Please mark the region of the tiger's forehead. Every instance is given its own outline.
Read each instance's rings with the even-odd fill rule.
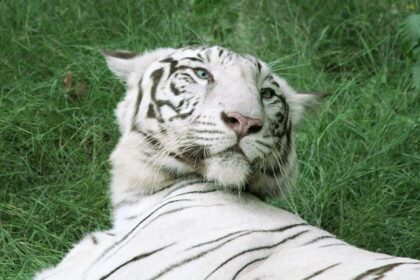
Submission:
[[[263,68],[267,67],[260,61],[257,58],[250,55],[244,55],[236,53],[226,48],[218,46],[209,47],[199,46],[193,46],[191,47],[187,47],[176,50],[171,56],[174,59],[181,61],[189,61],[211,65],[233,66],[234,65],[246,67],[250,67],[259,72],[261,72]]]
[[[207,47],[203,46],[188,46],[190,47],[181,48],[174,51],[170,56],[171,59],[180,65],[187,65],[191,67],[203,67],[211,70],[221,70],[223,69],[229,72],[235,72],[248,73],[246,76],[255,81],[262,81],[271,76],[271,69],[266,64],[255,57],[250,55],[242,55],[225,48],[218,46]]]

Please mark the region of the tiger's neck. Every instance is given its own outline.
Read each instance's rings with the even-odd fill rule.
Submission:
[[[116,147],[112,153],[110,159],[112,167],[111,193],[112,203],[114,207],[123,201],[129,200],[134,197],[141,197],[155,193],[184,179],[195,178],[200,177],[191,166],[175,158],[155,149],[155,145],[146,139],[143,134],[132,132],[121,137]]]

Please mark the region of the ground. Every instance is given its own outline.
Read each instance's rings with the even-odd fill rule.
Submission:
[[[371,250],[420,259],[420,94],[411,86],[410,61],[400,47],[399,24],[420,6],[414,1],[321,1],[203,1],[193,0],[163,1],[37,1],[7,0],[0,2],[0,240],[1,247],[0,272],[2,279],[28,279],[33,272],[58,261],[72,244],[89,231],[106,228],[110,225],[107,187],[109,182],[109,166],[107,159],[119,135],[112,111],[122,96],[123,87],[106,68],[100,49],[127,49],[141,51],[163,46],[176,47],[191,44],[219,44],[237,51],[255,55],[271,64],[276,73],[284,76],[294,87],[304,91],[329,92],[330,96],[319,112],[311,114],[298,131],[298,149],[301,171],[297,187],[289,200],[269,202],[298,214],[312,223],[328,230],[351,243]],[[70,85],[68,72],[73,73]],[[62,83],[67,74],[67,84]]]

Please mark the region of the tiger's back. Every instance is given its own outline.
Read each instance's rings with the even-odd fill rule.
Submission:
[[[420,279],[420,262],[412,259],[394,257],[367,251],[354,247],[326,232],[310,225],[298,217],[290,213],[268,205],[251,195],[219,190],[212,185],[199,182],[189,181],[187,186],[182,182],[142,200],[137,204],[126,204],[125,210],[142,214],[135,216],[120,217],[120,230],[103,233],[93,233],[85,238],[82,251],[76,246],[72,255],[52,271],[39,275],[39,279],[262,279]],[[88,250],[91,254],[87,257],[84,250]]]

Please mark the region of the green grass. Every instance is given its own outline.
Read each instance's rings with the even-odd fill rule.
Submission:
[[[420,98],[411,85],[411,66],[400,45],[399,24],[411,13],[420,7],[417,1],[343,1],[339,0],[287,1],[140,1],[85,1],[7,0],[0,3],[0,279],[25,279],[44,266],[58,261],[73,243],[90,231],[110,226],[107,187],[109,180],[107,159],[119,135],[112,112],[123,92],[123,87],[106,68],[99,49],[128,49],[140,51],[163,46],[176,47],[189,44],[219,44],[241,52],[251,53],[271,62],[276,72],[284,76],[295,88],[328,92],[332,94],[318,115],[311,115],[299,129],[298,146],[301,164],[301,174],[298,187],[288,202],[272,202],[292,211],[354,244],[372,250],[416,258],[420,258]],[[62,80],[68,71],[72,71],[74,83],[83,83],[88,87],[77,98],[66,93]]]

